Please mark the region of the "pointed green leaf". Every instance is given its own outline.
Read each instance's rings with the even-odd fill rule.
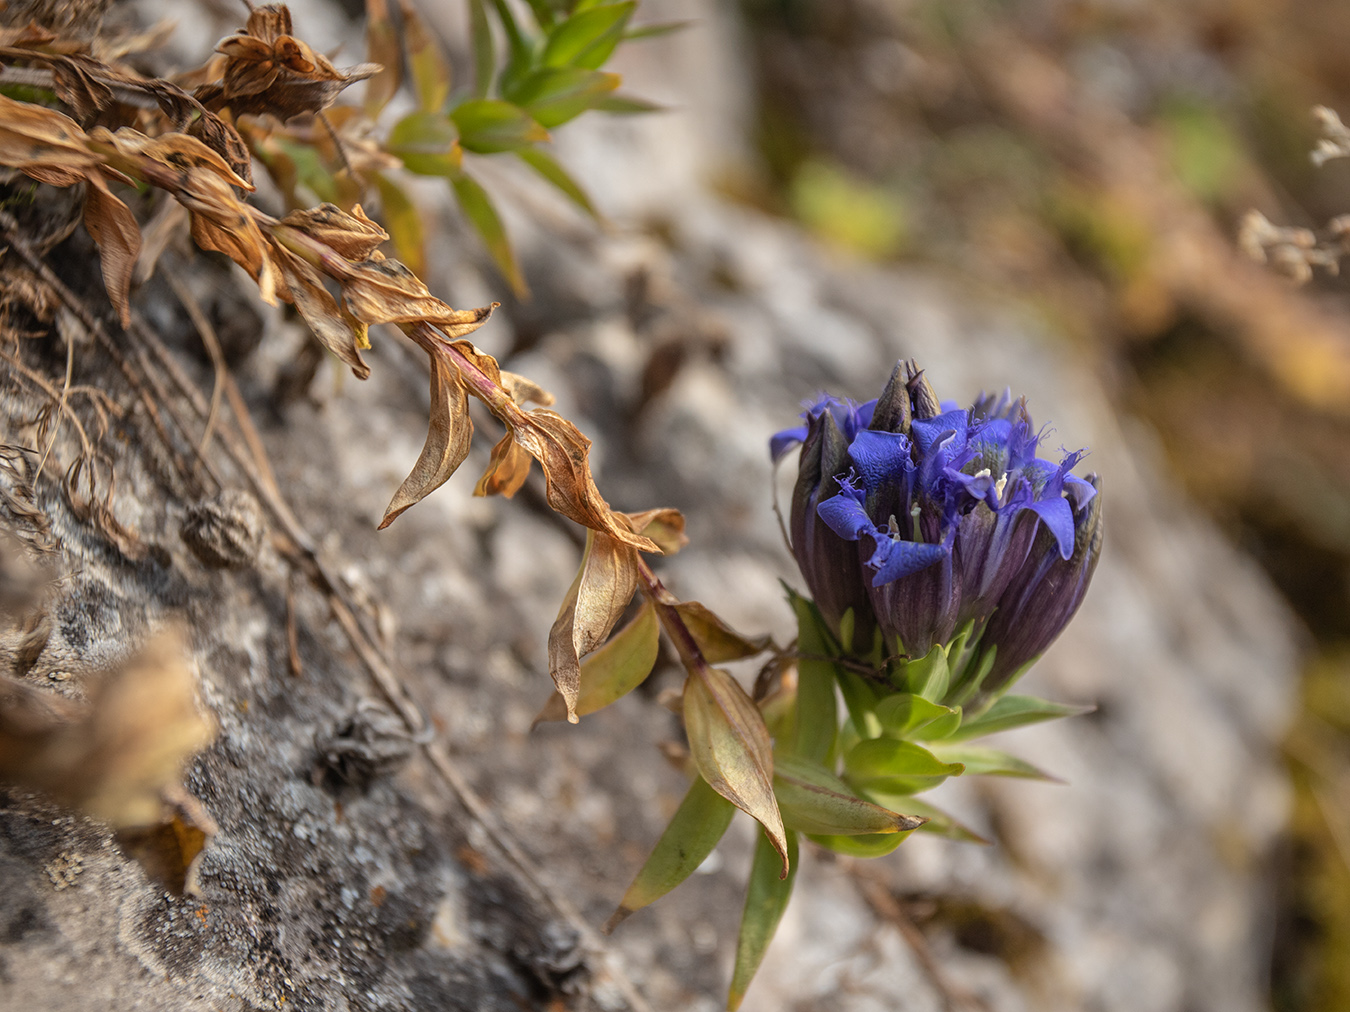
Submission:
[[[862,792],[871,800],[883,807],[897,809],[913,816],[923,817],[928,820],[918,827],[918,831],[960,841],[988,845],[992,842],[977,833],[948,812],[919,798],[908,795],[892,794],[874,790]]]
[[[838,721],[834,664],[823,659],[827,654],[827,645],[822,621],[813,603],[789,589],[790,600],[798,620],[798,651],[802,656],[798,661],[797,714],[796,738],[789,751],[802,758],[822,763],[831,755],[838,733]]]
[[[892,852],[911,834],[907,831],[899,833],[858,835],[854,836],[836,835],[809,835],[809,839],[821,846],[836,853],[857,858],[871,858],[883,856]]]
[[[550,129],[570,120],[593,106],[602,98],[615,90],[620,82],[619,75],[581,68],[546,68],[535,71],[504,92],[505,97],[524,108],[543,126]]]
[[[910,693],[896,693],[883,699],[877,704],[875,712],[885,734],[895,738],[921,740],[930,740],[946,738],[961,724],[961,708],[949,708]]]
[[[558,11],[549,0],[526,0],[537,23],[543,28],[548,29],[554,24]]]
[[[386,0],[366,0],[367,20],[367,59],[371,62],[380,64],[384,69],[366,81],[364,108],[368,118],[374,120],[399,88],[401,81],[401,48],[396,31],[390,18]]]
[[[862,735],[869,738],[878,737],[881,733],[881,725],[874,711],[879,701],[879,691],[860,675],[844,666],[835,664],[835,673],[838,684],[851,720]]]
[[[691,601],[674,605],[686,627],[696,641],[706,661],[712,664],[723,663],[755,655],[767,649],[771,641],[767,635],[752,639],[745,637],[733,630],[716,615],[699,602]]]
[[[950,737],[951,741],[960,741],[1017,727],[1062,717],[1082,715],[1093,711],[1096,707],[1058,703],[1030,696],[1008,695],[999,699],[983,713],[964,721]]]
[[[896,794],[911,794],[933,787],[950,776],[962,774],[964,768],[961,763],[939,758],[935,753],[913,743],[886,738],[862,740],[847,753],[845,764],[849,781],[865,791],[880,791]]]
[[[700,778],[696,778],[647,860],[626,892],[619,906],[602,929],[608,933],[631,914],[655,901],[685,880],[712,852],[730,824],[735,808]]]
[[[580,685],[575,711],[579,717],[595,712],[616,701],[637,687],[651,672],[659,653],[659,625],[653,604],[647,600],[633,619],[602,646],[587,657],[580,665]],[[565,703],[559,693],[554,693],[535,721],[565,720],[567,716]]]
[[[996,749],[964,745],[952,745],[935,743],[931,746],[933,754],[944,761],[963,765],[967,774],[999,775],[1064,783],[1062,779],[1052,775],[1021,759]]]
[[[444,113],[419,111],[410,114],[398,121],[391,131],[386,147],[389,153],[399,158],[408,170],[420,175],[447,176],[457,172],[462,162],[462,155],[456,126]]]
[[[541,65],[547,67],[581,67],[594,70],[603,65],[622,38],[624,30],[637,5],[634,0],[626,2],[607,4],[574,14],[551,30],[540,58]]]
[[[633,41],[658,37],[677,32],[692,26],[695,22],[691,20],[683,20],[646,24],[627,30],[624,34],[624,41]]]
[[[788,851],[791,869],[786,879],[779,877],[779,856],[763,834],[758,837],[739,931],[733,976],[728,998],[728,1011],[734,1012],[738,1009],[772,939],[790,898],[798,864],[798,846],[796,833],[788,835]]]
[[[508,39],[508,59],[498,81],[498,87],[502,95],[510,98],[512,89],[527,75],[533,70],[535,65],[533,45],[520,28],[506,0],[493,0],[494,7]]]
[[[517,156],[587,213],[598,220],[600,216],[584,189],[576,182],[550,154],[538,148],[527,147],[516,150]]]
[[[475,81],[474,96],[485,99],[490,91],[496,68],[496,54],[493,36],[483,0],[469,0],[471,35],[475,66]]]
[[[926,820],[898,814],[857,796],[843,781],[819,764],[788,756],[776,756],[774,780],[776,794],[786,827],[804,832],[828,835],[854,835],[896,833],[915,829]]]
[[[773,760],[769,735],[761,714],[751,699],[731,675],[719,669],[703,667],[692,672],[686,682],[683,698],[683,712],[691,755],[702,777],[721,795],[761,823],[783,859],[783,876],[788,872],[785,832],[773,789]]]
[[[483,239],[496,265],[518,295],[525,295],[528,291],[502,223],[488,194],[476,180],[462,172],[453,176],[451,180],[458,202],[468,218]]]
[[[406,193],[394,182],[382,174],[377,173],[373,176],[381,201],[382,217],[389,232],[399,258],[417,276],[426,276],[425,249],[421,215]]]
[[[487,154],[513,150],[550,139],[548,133],[523,110],[508,102],[499,99],[471,98],[460,104],[449,114],[458,129],[460,142],[464,149],[476,153]]]
[[[401,6],[404,40],[407,51],[409,67],[420,107],[423,111],[434,112],[442,110],[450,93],[452,80],[451,67],[441,51],[439,44],[430,34],[410,1],[402,0]]]
[[[592,104],[591,109],[617,115],[629,115],[665,111],[665,107],[647,100],[629,96],[612,94],[601,97]]]
[[[907,661],[901,668],[901,679],[897,684],[905,690],[935,703],[941,700],[947,690],[950,680],[950,671],[948,663],[948,649],[940,644],[933,647],[924,658]]]

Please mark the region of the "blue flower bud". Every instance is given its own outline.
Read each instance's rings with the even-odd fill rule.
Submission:
[[[1021,399],[982,396],[968,410],[940,400],[914,362],[901,362],[878,400],[862,405],[825,396],[804,413],[805,426],[777,434],[770,445],[776,460],[799,441],[803,443],[791,520],[792,550],[821,612],[838,635],[841,616],[851,607],[859,634],[845,648],[864,655],[871,647],[873,626],[879,626],[890,650],[917,659],[969,629],[967,674],[985,665],[984,692],[1002,687],[1053,640],[1081,602],[1100,550],[1100,507],[1095,476],[1087,481],[1071,473],[1085,452],[1066,453],[1057,464],[1036,456],[1040,439]]]

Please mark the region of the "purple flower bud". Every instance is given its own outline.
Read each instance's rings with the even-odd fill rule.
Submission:
[[[963,667],[968,675],[992,655],[984,690],[1000,688],[1054,639],[1082,600],[1100,549],[1100,508],[1095,477],[1086,482],[1071,473],[1084,451],[1065,454],[1058,464],[1037,457],[1039,438],[1021,399],[981,396],[969,410],[941,401],[913,361],[898,364],[879,400],[861,405],[825,396],[803,414],[808,425],[775,435],[770,448],[776,460],[799,441],[803,446],[790,523],[795,557],[823,615],[837,635],[843,612],[852,607],[859,634],[847,648],[863,654],[871,650],[873,625],[880,627],[890,648],[915,659],[970,628],[971,664]]]

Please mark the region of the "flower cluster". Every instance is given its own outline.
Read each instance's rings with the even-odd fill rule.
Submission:
[[[1067,452],[1057,464],[1036,456],[1044,433],[1034,427],[1022,399],[982,396],[968,410],[940,400],[914,362],[901,362],[879,399],[860,404],[825,396],[802,413],[805,425],[775,435],[770,448],[776,461],[799,442],[802,448],[791,512],[792,549],[821,614],[845,651],[861,657],[874,653],[878,632],[887,651],[916,660],[962,636],[969,650],[964,679],[969,692],[993,693],[1006,686],[1056,638],[1081,602],[1099,556],[1102,534],[1098,478],[1073,474],[1085,451]]]

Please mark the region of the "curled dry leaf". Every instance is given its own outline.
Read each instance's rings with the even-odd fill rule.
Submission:
[[[531,402],[538,405],[547,407],[553,404],[555,400],[553,395],[526,377],[504,370],[499,370],[500,383],[517,405],[524,405]]]
[[[577,722],[576,707],[580,689],[580,658],[602,644],[631,600],[636,589],[638,576],[638,555],[633,547],[594,529],[590,529],[581,565],[550,631],[549,640],[550,673],[566,706],[568,722]]]
[[[756,655],[767,649],[771,643],[771,637],[765,636],[752,638],[746,637],[732,629],[718,616],[698,601],[678,602],[674,606],[685,626],[698,644],[705,659],[713,665]]]
[[[99,175],[90,175],[83,218],[87,230],[99,249],[100,263],[106,289],[123,327],[130,325],[129,292],[132,276],[141,247],[141,235],[138,224],[128,207],[112,194]]]
[[[194,687],[179,634],[166,631],[147,643],[138,655],[120,669],[109,673],[91,694],[90,706],[76,707],[64,700],[36,700],[35,691],[7,681],[0,688],[0,779],[46,791],[116,826],[151,825],[160,819],[162,793],[178,783],[185,760],[212,740],[213,727],[197,710],[193,700]]]
[[[285,288],[279,294],[294,305],[321,344],[349,366],[358,379],[367,379],[371,370],[360,356],[360,349],[369,346],[366,325],[343,310],[324,285],[322,276],[309,263],[285,249],[273,246],[271,250],[273,261],[280,271]]]
[[[54,110],[28,103],[16,101],[0,95],[0,165],[18,169],[33,178],[56,186],[70,186],[83,180],[103,160],[87,146],[85,133],[74,120]]]
[[[522,487],[528,476],[533,458],[516,441],[509,431],[492,449],[489,463],[474,489],[474,496],[487,496],[499,494],[509,499]]]
[[[680,511],[672,508],[657,508],[635,513],[620,513],[634,533],[644,536],[654,541],[663,555],[674,555],[689,541],[685,533],[685,520]]]
[[[392,499],[379,526],[383,529],[393,522],[398,516],[445,482],[461,464],[469,451],[473,428],[468,412],[467,397],[460,372],[443,354],[432,350],[429,354],[431,369],[431,413],[427,439],[417,462]]]
[[[329,247],[346,259],[359,261],[369,258],[379,246],[390,238],[387,232],[365,214],[361,206],[357,203],[349,213],[331,203],[324,203],[312,209],[292,211],[281,219],[281,223],[301,230]]]
[[[646,600],[634,618],[602,646],[589,655],[581,664],[579,693],[575,711],[578,716],[583,716],[608,706],[633,690],[651,673],[659,654],[659,624],[654,603]],[[563,720],[568,715],[562,696],[554,692],[534,721],[533,727],[543,722]]]
[[[475,330],[491,315],[492,307],[457,311],[432,295],[422,281],[399,261],[391,259],[368,259],[357,263],[325,263],[325,269],[342,284],[344,296],[353,313],[368,324],[385,323],[430,323],[445,330],[453,338]],[[284,229],[278,228],[275,234],[285,244]]]
[[[352,83],[374,76],[381,68],[376,64],[365,64],[340,70],[292,34],[291,14],[284,4],[270,4],[253,8],[245,28],[222,41],[215,50],[226,57],[223,81],[198,87],[195,97],[213,112],[228,107],[237,114],[271,114],[284,122],[299,115],[319,113],[333,103],[339,92]]]
[[[773,789],[773,760],[771,739],[759,710],[734,678],[724,671],[704,666],[691,672],[685,686],[683,712],[691,754],[701,775],[715,791],[760,822],[783,862],[782,877],[786,877],[789,866],[786,834]]]

